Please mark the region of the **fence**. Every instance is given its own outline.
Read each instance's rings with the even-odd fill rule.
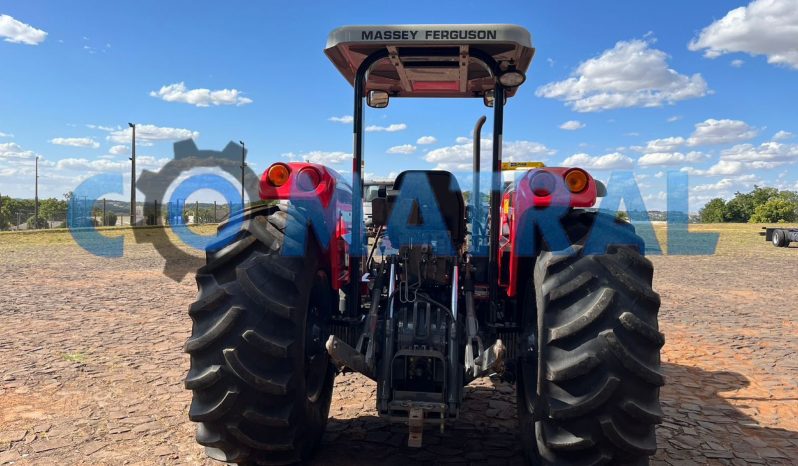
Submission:
[[[74,198],[67,201],[47,200],[40,202],[38,221],[34,221],[35,209],[34,200],[21,200],[2,198],[0,202],[0,230],[18,230],[100,226],[129,226],[132,222],[129,203],[102,199],[90,205],[89,200],[84,198]],[[176,225],[189,225],[219,223],[228,218],[231,211],[240,210],[241,204],[220,204],[216,202],[201,202],[197,201],[186,204],[183,199],[164,204],[156,200],[136,205],[135,226]]]

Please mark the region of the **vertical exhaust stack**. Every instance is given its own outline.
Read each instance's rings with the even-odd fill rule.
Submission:
[[[472,211],[471,214],[471,237],[472,245],[480,245],[481,239],[478,235],[477,229],[478,221],[481,217],[480,212],[481,208],[480,197],[480,175],[481,153],[481,130],[486,121],[486,116],[482,115],[478,120],[475,126],[473,134],[473,176],[471,196]]]

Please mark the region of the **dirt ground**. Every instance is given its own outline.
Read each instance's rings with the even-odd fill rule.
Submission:
[[[0,464],[213,464],[194,441],[194,427],[187,417],[190,393],[181,387],[189,359],[181,350],[191,327],[186,311],[196,292],[191,273],[180,283],[162,275],[163,259],[147,244],[136,244],[128,236],[123,259],[102,259],[84,252],[64,234],[34,235],[0,235]],[[798,455],[798,247],[776,249],[756,236],[757,227],[741,226],[724,229],[718,255],[706,257],[655,256],[655,289],[662,295],[661,326],[668,340],[663,350],[663,367],[668,381],[661,394],[666,420],[657,430],[658,450],[653,465],[730,464],[797,464]],[[314,465],[412,464],[521,464],[515,417],[515,398],[513,386],[484,379],[467,387],[463,418],[443,434],[428,429],[423,450],[406,449],[406,428],[390,426],[375,416],[374,384],[355,374],[338,377],[327,432]]]

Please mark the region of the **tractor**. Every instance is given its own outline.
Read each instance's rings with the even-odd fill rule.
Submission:
[[[655,426],[663,420],[658,391],[665,381],[660,369],[660,350],[665,340],[658,328],[659,295],[652,290],[653,268],[632,225],[593,208],[607,188],[582,168],[531,166],[505,186],[501,173],[504,109],[523,83],[535,52],[528,30],[514,25],[345,26],[329,33],[325,54],[354,88],[354,144],[351,180],[330,168],[315,163],[274,163],[265,170],[259,184],[261,203],[240,211],[219,227],[218,240],[206,249],[206,264],[197,271],[198,297],[188,310],[194,326],[184,348],[191,356],[185,387],[193,392],[188,417],[197,424],[196,438],[211,458],[237,464],[294,464],[309,460],[319,445],[327,421],[336,374],[355,371],[376,382],[376,408],[381,418],[407,426],[409,447],[422,447],[424,430],[457,424],[466,384],[486,375],[516,384],[518,436],[529,464],[645,464],[656,449]],[[411,170],[400,173],[391,185],[380,188],[370,204],[375,237],[367,240],[363,215],[364,104],[383,109],[394,98],[481,98],[493,115],[489,203],[481,201],[480,119],[474,130],[473,182],[468,203],[453,173],[439,170]]]

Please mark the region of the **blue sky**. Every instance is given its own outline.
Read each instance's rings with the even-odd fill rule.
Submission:
[[[249,160],[258,174],[271,162],[295,158],[319,160],[346,171],[351,165],[351,125],[330,120],[352,114],[351,88],[322,53],[329,30],[350,24],[455,23],[515,23],[530,29],[537,52],[525,83],[506,108],[505,158],[583,165],[605,180],[612,169],[634,169],[649,209],[664,208],[665,171],[682,169],[690,174],[692,212],[713,196],[728,197],[757,183],[798,190],[798,123],[795,116],[798,75],[798,0],[638,2],[532,1],[502,3],[502,9],[477,1],[391,3],[363,2],[196,2],[0,1],[0,193],[32,198],[33,156],[41,156],[41,196],[59,196],[93,173],[129,173],[127,121],[140,123],[139,167],[156,170],[171,157],[173,141],[193,136],[201,149],[222,149],[229,140],[244,140],[250,150]],[[393,100],[388,109],[367,111],[367,124],[394,130],[368,132],[366,139],[366,173],[380,177],[406,169],[438,167],[459,170],[468,164],[468,137],[478,116],[491,113],[477,100]]]

